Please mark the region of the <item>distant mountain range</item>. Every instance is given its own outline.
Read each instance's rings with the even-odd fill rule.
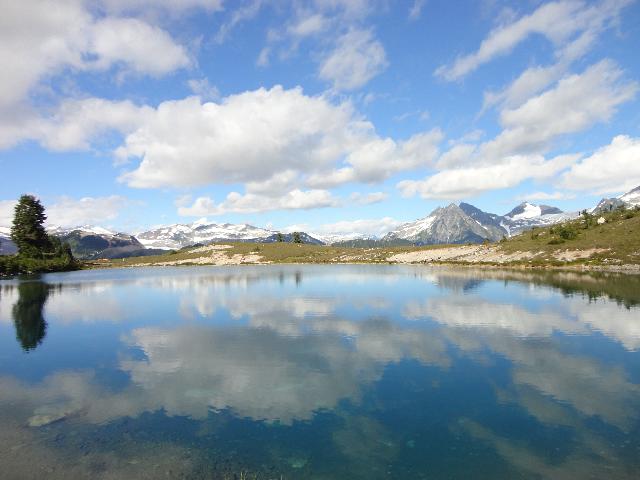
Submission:
[[[406,240],[418,245],[477,243],[485,241],[496,241],[502,238],[517,234],[529,228],[560,222],[577,217],[578,213],[566,213],[557,208],[544,205],[535,205],[525,201],[503,216],[483,211],[472,205],[466,203],[454,204],[438,208],[427,217],[403,225],[384,236],[382,240],[388,242],[398,239]]]
[[[10,255],[16,253],[17,251],[16,245],[10,240],[10,227],[0,227],[0,255]]]
[[[267,243],[278,242],[278,232],[257,227],[246,224],[224,224],[196,222],[190,224],[179,224],[166,226],[140,233],[135,237],[146,247],[165,249],[179,249],[191,245],[225,241]],[[321,245],[326,242],[300,231],[301,239],[304,243]],[[293,233],[282,233],[283,241],[293,241]]]
[[[305,243],[320,245],[326,244],[347,246],[414,245],[479,243],[485,241],[496,241],[534,227],[550,225],[576,218],[580,212],[565,212],[555,207],[523,202],[504,215],[485,212],[468,203],[453,204],[435,209],[429,216],[405,224],[379,238],[356,233],[326,236],[300,232],[301,240]],[[85,226],[70,228],[51,227],[47,231],[70,244],[73,252],[78,258],[90,259],[99,258],[122,258],[131,256],[152,255],[168,250],[176,250],[193,245],[230,241],[266,243],[278,242],[280,238],[287,243],[293,241],[293,233],[282,233],[245,224],[219,224],[199,221],[189,224],[178,224],[160,227],[133,235],[115,232],[96,226]],[[618,197],[603,199],[589,211],[596,213],[616,208],[629,208],[640,205],[640,186]],[[0,226],[0,254],[15,254],[16,248],[9,238],[11,229]]]

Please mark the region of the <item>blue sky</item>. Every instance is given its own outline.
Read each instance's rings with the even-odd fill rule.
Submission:
[[[94,224],[132,232],[162,224],[191,222],[204,217],[216,222],[247,223],[279,229],[293,228],[322,233],[384,233],[402,222],[424,217],[437,206],[465,200],[491,212],[504,213],[525,199],[570,210],[589,207],[602,197],[620,194],[640,184],[640,54],[640,4],[630,0],[552,2],[337,0],[155,0],[34,0],[7,2],[0,20],[0,56],[5,72],[0,80],[0,225],[10,224],[12,203],[21,193],[36,193],[47,207],[51,223],[66,225]]]

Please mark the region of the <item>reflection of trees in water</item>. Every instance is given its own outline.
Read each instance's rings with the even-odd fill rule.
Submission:
[[[549,286],[560,291],[567,296],[578,294],[584,295],[591,300],[602,298],[609,298],[628,308],[640,305],[640,275],[609,272],[544,271],[491,270],[487,269],[455,269],[451,268],[436,272],[437,281],[438,285],[454,291],[473,291],[484,281],[491,280],[503,280],[506,286],[511,282],[540,286]],[[427,268],[427,272],[434,271]]]
[[[49,286],[42,282],[26,282],[18,285],[18,299],[12,310],[12,314],[16,331],[16,338],[25,351],[33,350],[42,343],[46,334],[47,325],[43,315],[43,309],[49,295]]]

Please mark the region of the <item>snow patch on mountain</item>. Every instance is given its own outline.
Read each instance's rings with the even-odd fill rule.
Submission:
[[[530,204],[531,203],[525,203],[522,213],[514,215],[511,219],[515,221],[523,219],[529,219],[542,216],[542,210],[539,206]]]
[[[325,244],[330,245],[341,242],[345,242],[359,240],[375,240],[379,238],[377,236],[354,232],[353,233],[333,234],[326,234],[310,233],[311,236],[319,240]]]
[[[408,240],[414,240],[420,233],[429,229],[437,219],[437,215],[433,213],[424,218],[416,220],[416,221],[403,224],[395,230],[389,233],[388,235],[392,234],[396,238]]]
[[[507,230],[509,236],[517,235],[523,231],[536,227],[546,226],[574,219],[579,216],[578,212],[564,212],[558,208],[546,205],[538,205],[527,202],[523,202],[502,217],[501,225]]]
[[[640,205],[640,185],[630,191],[616,198],[622,201],[633,206]]]
[[[75,231],[79,231],[88,234],[101,235],[114,236],[118,233],[102,227],[91,225],[84,225],[82,226],[69,227],[53,226],[48,226],[46,229],[49,234],[56,235],[65,235]]]

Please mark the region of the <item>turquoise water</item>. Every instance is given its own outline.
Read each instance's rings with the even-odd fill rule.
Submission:
[[[34,279],[0,281],[0,478],[87,478],[354,479],[639,478],[640,465],[640,278],[631,276],[591,276],[574,273],[534,274],[404,266],[262,266],[128,269],[51,274]]]

